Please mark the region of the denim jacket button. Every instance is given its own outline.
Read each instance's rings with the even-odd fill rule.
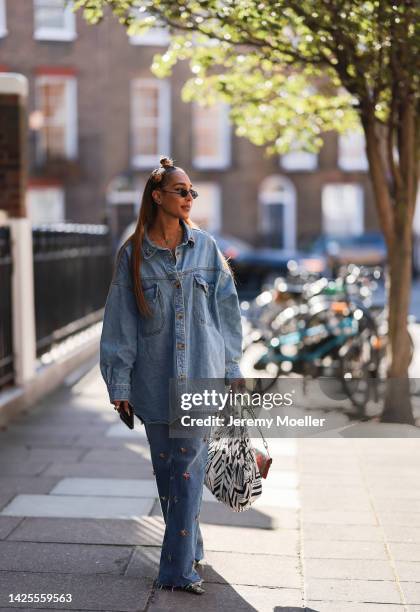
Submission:
[[[177,319],[181,319],[183,318],[183,314],[182,313],[178,313],[176,316]]]
[[[177,348],[179,349],[183,349],[185,348],[185,344],[183,343],[177,343]]]
[[[174,284],[176,288],[180,288],[181,285],[179,281],[176,281]]]

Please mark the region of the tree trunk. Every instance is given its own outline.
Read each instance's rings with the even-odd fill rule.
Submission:
[[[412,120],[412,110],[407,105],[406,112],[401,114],[404,135],[400,140],[399,146],[400,164],[404,163],[400,185],[395,185],[381,155],[380,144],[376,131],[376,123],[371,108],[365,107],[362,119],[366,140],[366,147],[375,199],[380,222],[388,248],[388,290],[387,294],[388,312],[388,355],[389,363],[384,408],[381,419],[383,422],[414,423],[411,404],[408,373],[411,353],[407,325],[411,292],[412,262],[412,220],[414,211],[415,191],[413,187],[415,172],[415,149],[408,144],[412,142],[414,127]]]
[[[408,370],[411,358],[411,353],[407,325],[411,293],[412,271],[412,229],[417,187],[417,178],[415,112],[412,100],[409,96],[398,104],[397,136],[399,157],[398,168],[394,184],[395,200],[393,209],[394,227],[394,239],[389,254],[390,285],[389,290],[389,321],[388,332],[391,351],[391,360],[388,372],[387,389],[382,417],[383,422],[415,423],[412,411]]]
[[[384,408],[381,419],[382,422],[406,423],[414,424],[411,402],[408,370],[411,354],[411,350],[407,328],[411,292],[412,252],[412,246],[411,223],[406,222],[406,230],[395,237],[394,244],[389,255],[389,289],[387,298],[388,302],[388,335],[389,347],[388,356],[390,363],[388,370]]]

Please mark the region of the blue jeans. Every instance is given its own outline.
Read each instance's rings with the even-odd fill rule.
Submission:
[[[208,452],[208,441],[202,438],[169,438],[169,424],[145,424],[145,429],[151,452],[152,463],[157,485],[162,512],[166,524],[161,552],[159,572],[157,580],[158,585],[181,586],[202,580],[194,568],[194,561],[203,559],[203,540],[198,520],[201,506],[205,469]]]

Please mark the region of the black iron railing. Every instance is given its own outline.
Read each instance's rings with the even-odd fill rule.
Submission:
[[[13,346],[12,325],[12,267],[11,246],[10,231],[9,227],[0,227],[0,389],[12,384],[14,380]]]
[[[100,320],[103,314],[103,310],[111,278],[113,261],[110,235],[107,226],[99,225],[65,224],[54,226],[38,226],[33,228],[34,274],[36,337],[37,357],[49,350],[52,345]]]

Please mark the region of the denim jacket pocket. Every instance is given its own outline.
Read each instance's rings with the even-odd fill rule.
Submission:
[[[164,323],[163,300],[159,285],[156,283],[148,287],[143,287],[144,296],[150,308],[152,315],[150,316],[141,316],[140,330],[141,334],[145,337],[151,336],[157,334],[163,330]]]
[[[214,283],[206,281],[200,273],[194,273],[193,294],[193,302],[194,316],[198,319],[200,323],[210,325],[212,324],[212,320],[210,310],[210,303],[214,290]]]

